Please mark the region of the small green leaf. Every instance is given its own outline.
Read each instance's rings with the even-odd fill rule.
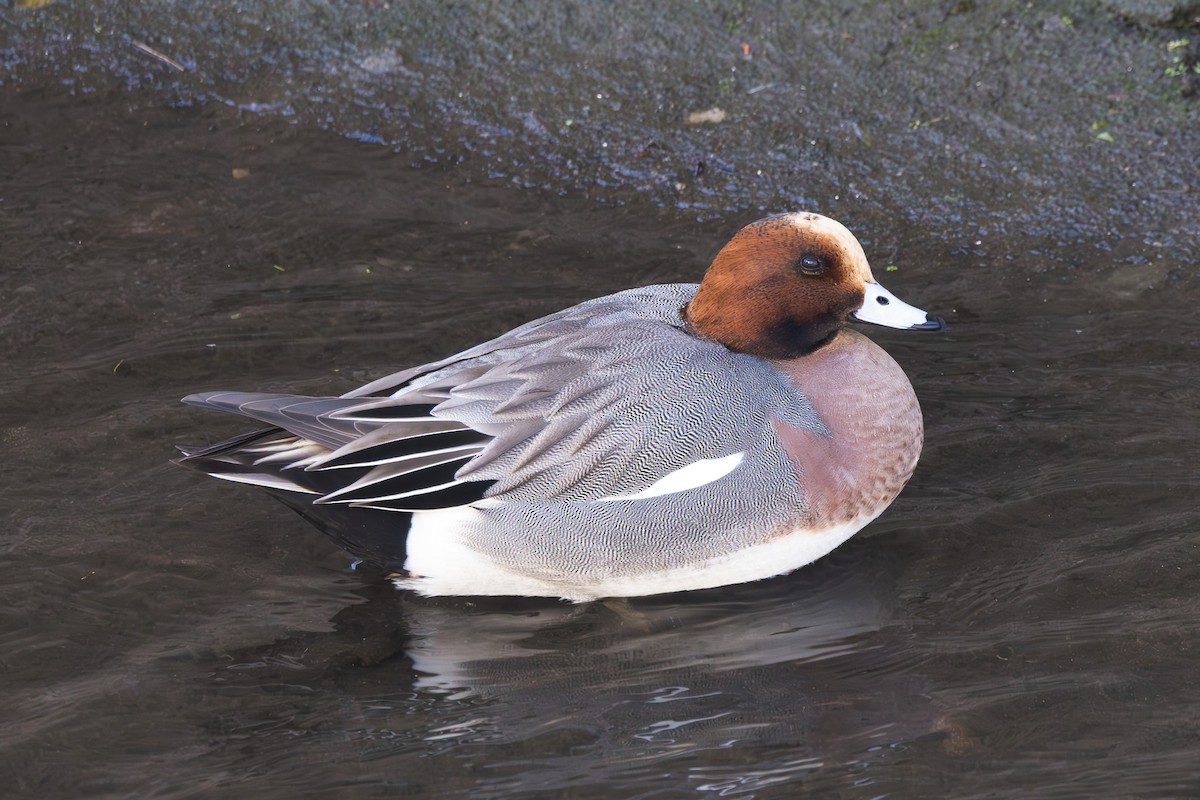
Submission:
[[[285,268],[281,265],[277,264],[273,264],[272,267],[275,270],[279,272],[286,272]]]
[[[1111,143],[1114,142],[1114,137],[1110,133],[1106,132],[1102,132],[1097,134],[1096,134],[1095,138],[1099,140]]]
[[[898,266],[894,264],[888,264],[885,268],[885,272],[895,272],[899,270]]]

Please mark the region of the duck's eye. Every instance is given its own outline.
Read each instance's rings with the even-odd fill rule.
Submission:
[[[798,267],[801,273],[807,276],[814,276],[822,274],[825,269],[824,261],[818,257],[813,255],[805,255],[800,258],[798,262]]]

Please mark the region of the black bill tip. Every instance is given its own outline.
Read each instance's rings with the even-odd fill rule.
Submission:
[[[944,332],[947,326],[945,321],[940,317],[927,314],[927,321],[913,326],[912,329],[917,330],[921,330],[935,332]]]

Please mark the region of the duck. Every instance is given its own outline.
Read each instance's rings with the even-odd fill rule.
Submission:
[[[191,394],[183,403],[243,415],[265,426],[208,447],[181,447],[178,462],[224,480],[262,487],[310,521],[352,555],[379,568],[398,588],[429,596],[545,596],[576,602],[711,589],[780,576],[820,559],[878,517],[896,498],[915,470],[923,443],[923,415],[908,376],[886,351],[847,323],[872,323],[902,330],[943,331],[944,321],[898,299],[875,279],[861,243],[843,224],[821,214],[793,211],[746,224],[718,253],[699,283],[651,285],[599,297],[532,321],[456,355],[388,375],[337,397],[219,391]]]

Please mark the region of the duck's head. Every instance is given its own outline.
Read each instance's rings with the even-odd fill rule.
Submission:
[[[856,237],[839,222],[814,213],[800,212],[768,217],[742,228],[716,256],[692,301],[684,309],[685,318],[696,333],[721,343],[732,350],[768,358],[793,358],[807,354],[831,338],[848,319],[896,328],[941,331],[945,322],[899,300],[875,280],[864,252]]]

